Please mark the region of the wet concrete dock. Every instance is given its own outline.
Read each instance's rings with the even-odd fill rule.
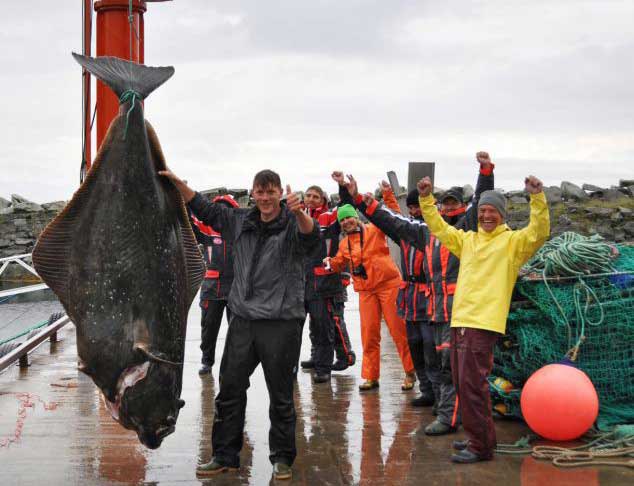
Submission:
[[[97,389],[90,379],[77,371],[74,326],[68,325],[59,333],[59,343],[45,343],[31,355],[31,366],[24,370],[12,367],[0,375],[0,485],[7,485],[97,485],[176,484],[261,485],[268,484],[331,485],[368,484],[373,485],[487,485],[557,486],[634,485],[634,469],[595,467],[561,469],[525,456],[497,456],[495,461],[466,466],[452,465],[449,461],[451,441],[464,436],[460,433],[438,438],[427,437],[417,430],[432,420],[431,410],[411,408],[409,401],[416,394],[400,390],[402,373],[395,349],[387,333],[383,335],[381,388],[363,395],[356,389],[361,380],[359,364],[334,375],[330,384],[312,385],[310,373],[299,371],[296,392],[298,457],[293,467],[293,481],[272,481],[268,452],[268,397],[261,369],[256,370],[248,396],[244,447],[239,472],[225,474],[206,481],[196,480],[195,466],[211,458],[211,426],[213,418],[213,397],[218,390],[218,363],[212,377],[200,378],[197,373],[200,357],[199,309],[195,304],[190,313],[182,396],[187,402],[179,417],[175,433],[167,437],[159,449],[150,451],[139,443],[135,433],[124,429],[112,420],[102,403]],[[496,421],[499,442],[511,443],[528,433],[527,428],[519,422]],[[361,356],[358,308],[354,299],[347,308],[346,317],[355,351]],[[223,323],[217,351],[219,363],[227,326]],[[308,356],[309,344],[305,328],[302,357]]]

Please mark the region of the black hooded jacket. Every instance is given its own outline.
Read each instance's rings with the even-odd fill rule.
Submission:
[[[255,207],[250,209],[230,208],[223,204],[209,202],[197,193],[188,205],[199,220],[222,233],[225,239],[233,243],[233,268],[234,278],[228,300],[228,306],[235,315],[250,320],[285,320],[305,318],[304,295],[305,280],[304,257],[320,241],[318,223],[314,224],[313,232],[303,235],[299,230],[295,216],[283,205],[279,216],[272,221],[265,223],[261,221],[259,210]]]

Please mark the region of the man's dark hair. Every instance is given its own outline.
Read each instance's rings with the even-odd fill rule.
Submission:
[[[266,169],[257,173],[254,178],[253,183],[253,188],[260,187],[264,189],[271,186],[282,189],[281,180],[279,175],[275,172],[271,170]]]
[[[313,186],[308,187],[305,192],[312,190],[318,193],[324,202],[326,201],[326,197],[324,192],[321,187],[320,187],[316,185],[311,185]]]

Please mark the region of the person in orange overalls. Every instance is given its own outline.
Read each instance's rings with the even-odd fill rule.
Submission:
[[[337,216],[343,230],[346,235],[340,243],[336,256],[324,258],[324,263],[337,273],[348,267],[352,270],[354,290],[359,293],[363,356],[362,363],[362,378],[366,379],[359,387],[360,391],[370,390],[379,386],[380,366],[381,316],[385,318],[388,328],[399,354],[405,373],[402,389],[409,390],[413,388],[416,377],[407,339],[405,321],[398,316],[396,302],[401,280],[400,272],[391,258],[385,234],[374,225],[360,222],[355,208],[350,204],[339,206]],[[333,178],[342,186],[343,175],[335,171]]]

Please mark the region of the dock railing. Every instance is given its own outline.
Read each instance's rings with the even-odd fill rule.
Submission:
[[[57,331],[70,321],[67,315],[62,315],[48,325],[32,336],[28,335],[25,342],[19,344],[2,357],[0,357],[0,372],[16,361],[19,361],[19,367],[28,367],[28,353],[35,349],[45,341],[57,342]]]
[[[61,314],[54,314],[47,323],[43,323],[16,336],[5,341],[0,341],[0,372],[18,360],[20,367],[28,367],[28,353],[35,349],[45,341],[57,342],[57,331],[70,321],[67,315]],[[30,273],[39,278],[35,269],[29,264],[31,260],[31,254],[22,254],[9,257],[0,258],[0,278],[10,264],[18,264]],[[6,299],[19,294],[41,290],[49,288],[44,282],[0,291],[0,299]],[[25,335],[25,342],[20,343],[16,340]]]
[[[0,280],[3,274],[9,265],[13,263],[19,265],[39,279],[39,276],[34,268],[26,262],[31,260],[31,254],[22,254],[8,257],[0,258]],[[12,289],[0,290],[0,299],[19,294],[41,290],[48,288],[47,284],[39,283],[38,284],[28,285]]]

